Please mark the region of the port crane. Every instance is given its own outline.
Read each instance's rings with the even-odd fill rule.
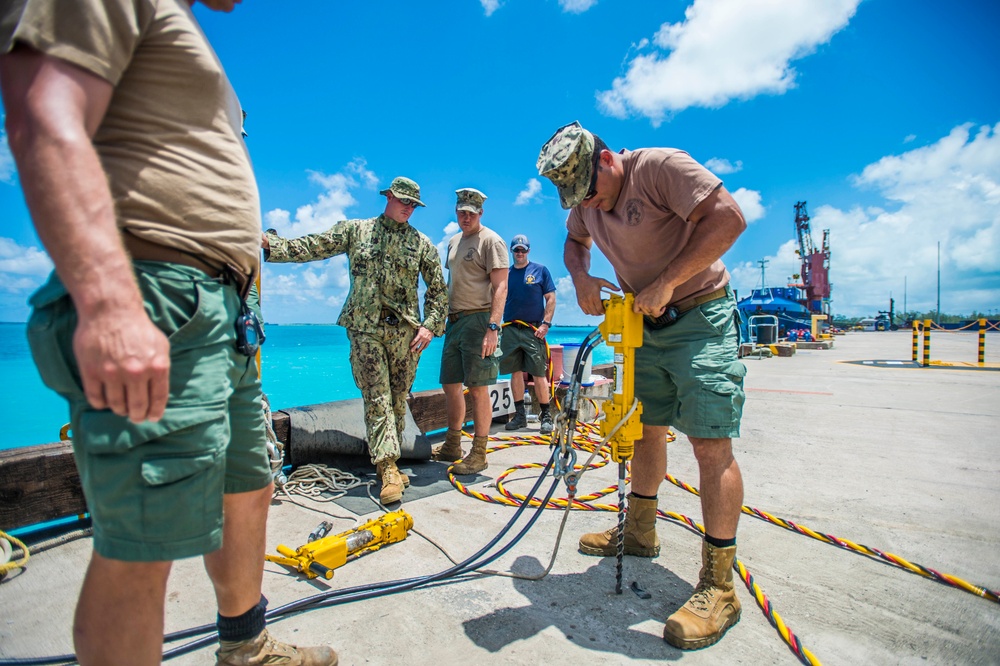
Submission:
[[[824,314],[830,317],[830,306],[831,286],[829,279],[830,257],[829,228],[823,231],[822,249],[817,250],[813,243],[809,217],[806,206],[807,201],[800,201],[795,204],[795,221],[798,243],[798,252],[801,262],[801,287],[804,292],[804,298],[801,302],[812,314]]]

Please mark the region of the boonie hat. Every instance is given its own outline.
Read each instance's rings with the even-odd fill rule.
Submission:
[[[526,235],[519,234],[514,236],[511,242],[510,247],[511,250],[522,248],[526,250],[530,250],[530,244]]]
[[[539,174],[547,178],[557,187],[562,208],[569,209],[581,203],[589,190],[593,169],[592,159],[594,148],[594,139],[592,134],[581,126],[579,122],[575,121],[558,129],[541,149],[536,164]]]
[[[380,195],[385,195],[390,192],[397,198],[407,198],[413,200],[420,206],[426,206],[420,199],[420,189],[418,184],[414,181],[405,177],[395,177],[389,188],[380,191]]]
[[[460,211],[464,210],[469,212],[478,213],[482,212],[483,204],[487,196],[479,190],[472,188],[463,188],[456,190],[457,200],[456,210]]]

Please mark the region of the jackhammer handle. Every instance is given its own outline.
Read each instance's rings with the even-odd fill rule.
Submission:
[[[318,576],[322,577],[327,580],[331,580],[334,574],[333,570],[317,562],[314,561],[309,564],[309,569]]]

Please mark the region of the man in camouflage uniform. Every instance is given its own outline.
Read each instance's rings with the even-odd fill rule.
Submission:
[[[406,398],[413,382],[419,357],[435,335],[443,334],[447,310],[448,295],[438,251],[428,237],[408,224],[408,220],[416,207],[421,206],[419,186],[407,177],[396,177],[389,188],[380,192],[387,200],[384,213],[375,218],[340,222],[327,231],[290,240],[279,237],[272,229],[265,232],[262,242],[267,262],[309,262],[347,253],[351,275],[351,288],[337,324],[346,328],[350,344],[350,357],[354,379],[362,394],[370,455],[377,468],[382,487],[380,497],[383,504],[399,501],[410,480],[396,468],[407,408]],[[427,288],[424,299],[424,320],[420,319],[418,303],[418,276],[422,276]]]

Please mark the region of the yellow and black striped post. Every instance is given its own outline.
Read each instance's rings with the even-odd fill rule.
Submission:
[[[912,355],[911,359],[915,364],[918,360],[919,336],[919,327],[920,325],[918,320],[912,320]]]
[[[979,320],[980,328],[979,326],[978,347],[978,366],[985,366],[985,346],[986,320],[984,317]]]
[[[933,320],[927,319],[924,322],[924,337],[923,360],[922,365],[926,367],[930,365],[930,336],[932,321]]]

